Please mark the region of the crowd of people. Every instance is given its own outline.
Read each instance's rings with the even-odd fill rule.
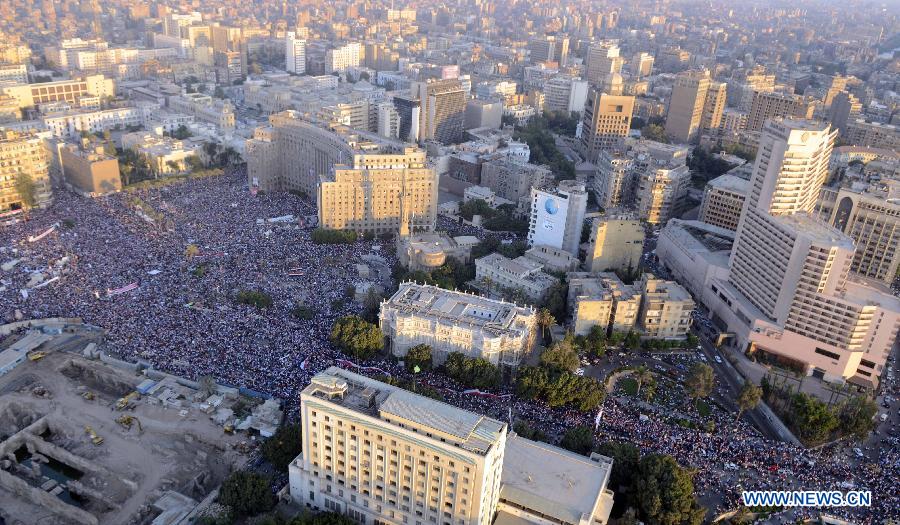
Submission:
[[[0,313],[6,318],[78,317],[107,331],[107,351],[127,359],[146,361],[156,368],[195,379],[209,375],[221,383],[250,388],[284,400],[289,417],[296,417],[298,394],[311,377],[344,357],[327,342],[335,319],[360,310],[361,306],[347,299],[347,289],[360,281],[355,264],[371,254],[393,261],[393,247],[379,240],[361,240],[353,244],[315,244],[299,221],[269,222],[272,217],[314,215],[311,204],[289,193],[250,193],[242,167],[220,176],[187,181],[162,187],[89,199],[59,191],[51,208],[33,212],[28,220],[0,228]],[[662,408],[656,413],[633,400],[611,397],[604,402],[601,417],[568,409],[551,409],[538,402],[470,394],[439,373],[424,373],[415,379],[440,390],[446,402],[503,420],[523,419],[550,436],[559,436],[574,425],[596,425],[597,440],[615,439],[635,443],[643,451],[669,454],[697,472],[695,484],[699,493],[721,495],[718,511],[737,507],[741,490],[834,489],[852,486],[873,491],[873,507],[828,509],[829,514],[852,517],[855,523],[874,523],[900,516],[900,496],[895,485],[900,476],[900,455],[896,447],[881,449],[879,461],[854,466],[832,447],[810,452],[797,446],[766,440],[753,427],[721,409],[712,413],[716,431],[708,432],[671,423]],[[367,363],[366,374],[409,377],[404,369],[386,358]],[[260,291],[273,298],[265,310],[234,301],[240,290]],[[481,234],[478,229],[447,223],[453,234]],[[292,315],[299,304],[314,311],[313,317]]]

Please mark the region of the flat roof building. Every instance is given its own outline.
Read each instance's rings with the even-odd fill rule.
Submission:
[[[627,333],[636,326],[641,304],[641,291],[632,285],[625,285],[614,272],[571,272],[567,274],[568,288],[567,306],[572,318],[572,330],[577,335],[587,335],[595,325],[606,331]]]
[[[698,218],[702,222],[736,231],[745,200],[749,191],[750,181],[735,175],[730,172],[709,181],[705,187]]]
[[[543,265],[535,260],[522,256],[510,259],[498,253],[492,253],[475,260],[476,272],[476,280],[491,290],[510,291],[519,291],[527,298],[535,302],[541,301],[552,286],[558,282],[556,278],[543,272]]]
[[[547,444],[534,442],[510,433],[506,424],[333,366],[316,375],[301,393],[302,453],[289,464],[289,484],[292,501],[313,510],[339,512],[362,524],[387,525],[438,523],[457,525],[525,524],[546,525],[548,518],[558,525],[607,525],[614,495],[607,487],[613,460],[597,454],[586,457]]]
[[[382,332],[390,339],[390,349],[395,356],[403,357],[408,349],[419,344],[427,344],[432,347],[436,364],[442,363],[451,352],[460,352],[470,357],[481,357],[495,364],[515,367],[532,352],[534,343],[536,323],[536,312],[534,308],[482,297],[477,295],[443,289],[435,286],[407,282],[401,284],[397,292],[390,298],[382,302],[379,319]]]

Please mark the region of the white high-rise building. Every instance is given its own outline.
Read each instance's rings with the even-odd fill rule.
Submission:
[[[564,180],[559,183],[556,189],[543,189],[531,188],[531,209],[529,225],[528,246],[543,245],[561,249],[577,256],[579,249],[587,204],[587,194],[584,183],[574,180]]]
[[[352,67],[358,67],[360,64],[362,48],[360,42],[352,42],[335,48],[327,50],[325,62],[327,72],[343,72]]]
[[[828,163],[836,133],[826,124],[802,120],[775,120],[766,123],[760,138],[758,153],[730,259],[730,274],[727,281],[715,279],[710,283],[713,298],[722,300],[711,306],[736,335],[740,347],[794,362],[808,374],[828,380],[839,381],[849,380],[868,386],[875,386],[900,327],[900,303],[884,285],[852,276],[850,272],[856,248],[852,239],[819,219],[815,214],[817,199],[828,172]]]
[[[288,32],[285,37],[286,51],[286,70],[291,73],[302,74],[306,72],[306,39],[298,38],[295,32]]]

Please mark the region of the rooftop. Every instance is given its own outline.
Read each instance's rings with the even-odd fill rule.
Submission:
[[[520,306],[503,301],[490,299],[473,294],[443,289],[435,286],[406,282],[401,284],[397,292],[389,299],[382,303],[382,313],[385,307],[393,307],[401,314],[435,318],[448,324],[465,325],[483,330],[496,336],[521,337],[529,328],[528,323],[523,322],[524,318],[529,318],[535,315],[534,308],[526,306]]]
[[[707,184],[708,187],[714,189],[725,190],[740,193],[746,195],[748,192],[750,184],[749,180],[738,177],[734,175],[730,175],[726,173],[709,181]]]
[[[508,501],[521,503],[527,507],[567,523],[579,523],[583,515],[592,516],[610,475],[612,460],[604,456],[595,455],[590,458],[546,444],[533,441],[511,434],[507,439],[501,481],[501,498]]]
[[[313,377],[311,383],[303,390],[303,394],[325,400],[329,402],[379,419],[452,444],[468,451],[483,455],[489,451],[492,445],[502,439],[506,425],[499,421],[440,402],[333,366]]]

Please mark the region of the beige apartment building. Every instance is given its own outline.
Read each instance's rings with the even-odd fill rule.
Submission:
[[[668,113],[665,124],[665,131],[668,136],[681,143],[693,143],[699,140],[700,133],[704,130],[718,129],[720,127],[726,99],[726,87],[724,83],[712,81],[708,70],[682,72],[676,77],[669,103]]]
[[[24,176],[29,176],[34,184],[34,207],[45,207],[50,204],[52,197],[51,181],[49,175],[49,151],[43,139],[32,133],[21,133],[9,130],[0,130],[0,212],[18,209],[26,208],[25,200],[16,187],[16,183]]]
[[[878,148],[892,150],[900,150],[900,127],[893,125],[874,122],[868,122],[862,119],[858,119],[847,122],[842,138],[847,144],[871,148]]]
[[[679,213],[690,185],[690,171],[685,164],[652,162],[650,166],[641,173],[637,191],[637,206],[639,217],[651,224],[664,224]]]
[[[633,271],[639,268],[645,239],[644,227],[640,221],[629,215],[615,215],[595,219],[592,226],[586,258],[584,265],[586,270],[593,272],[618,271]]]
[[[289,494],[295,503],[315,511],[329,511],[345,515],[363,525],[471,525],[512,524],[607,525],[614,496],[607,486],[613,460],[593,453],[589,458],[509,433],[507,424],[333,366],[316,375],[301,393],[302,452],[289,466]]]
[[[317,192],[319,226],[327,229],[343,229],[376,234],[433,230],[436,222],[438,177],[435,170],[426,165],[424,151],[414,147],[387,148],[362,154],[356,154],[344,164],[335,164],[333,174],[325,173],[321,174]]]
[[[593,189],[598,205],[606,209],[618,208],[630,204],[633,198],[635,187],[634,158],[623,151],[602,151],[598,157]]]
[[[624,333],[634,329],[637,323],[641,304],[641,291],[637,287],[624,284],[614,272],[571,272],[567,274],[568,289],[567,306],[572,318],[572,330],[577,335],[587,335],[594,326],[599,326],[605,331]]]
[[[630,129],[635,100],[634,96],[610,95],[596,89],[591,89],[582,116],[582,135],[579,145],[580,151],[587,161],[595,163],[601,152],[618,149],[622,147]]]
[[[102,146],[92,147],[82,147],[72,144],[63,144],[59,150],[59,157],[63,180],[79,193],[91,196],[98,196],[122,190],[118,159],[105,153]]]
[[[403,357],[410,348],[419,344],[426,344],[432,347],[435,364],[441,364],[451,352],[460,352],[470,357],[484,358],[494,364],[515,367],[532,353],[536,328],[536,312],[534,308],[491,299],[468,293],[447,290],[434,286],[406,282],[401,284],[397,292],[381,304],[379,320],[381,330],[390,341],[390,350],[395,356]]]
[[[499,158],[484,162],[481,166],[481,186],[489,188],[499,197],[513,202],[517,202],[524,197],[530,197],[531,187],[543,187],[553,183],[555,179],[552,171],[545,167],[520,163],[504,158]]]
[[[698,218],[702,222],[731,230],[736,231],[747,195],[749,191],[750,181],[735,175],[726,173],[708,182],[705,187]]]
[[[184,95],[169,97],[168,106],[171,110],[193,116],[198,121],[213,124],[222,132],[228,132],[235,128],[236,119],[234,108],[230,102],[216,99],[210,96],[199,93],[189,93]]]
[[[747,131],[761,131],[768,120],[775,118],[792,118],[807,119],[812,118],[815,104],[802,96],[777,92],[764,92],[754,91],[746,127]]]
[[[677,339],[685,337],[689,332],[692,319],[691,315],[695,304],[687,290],[675,282],[658,279],[652,274],[647,273],[642,276],[640,285],[641,289],[640,326],[644,337],[659,339]]]

